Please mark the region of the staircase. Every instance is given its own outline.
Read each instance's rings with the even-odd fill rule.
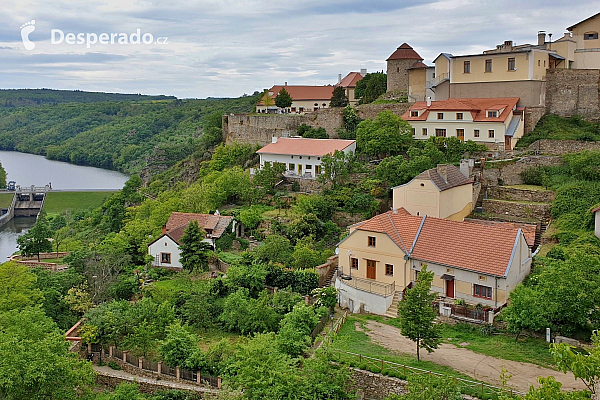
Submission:
[[[538,224],[538,228],[536,231],[535,239],[534,244],[534,249],[536,249],[541,245],[542,237],[543,233],[545,232],[547,228],[547,224],[543,221]]]
[[[323,287],[328,287],[332,285],[333,278],[335,274],[336,270],[336,268],[331,268],[322,286]]]
[[[393,298],[392,303],[390,306],[387,310],[385,316],[389,317],[390,318],[397,318],[398,314],[398,303],[399,299],[398,296],[398,292],[396,291]]]

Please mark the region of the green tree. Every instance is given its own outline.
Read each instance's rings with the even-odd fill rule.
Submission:
[[[151,325],[147,321],[143,321],[133,328],[133,332],[127,336],[125,343],[126,348],[145,357],[156,347],[156,333]]]
[[[262,97],[261,95],[261,100],[264,106],[266,107],[270,107],[276,104],[269,94],[269,91],[267,90],[266,89],[263,93]]]
[[[291,106],[293,102],[293,100],[291,96],[288,91],[284,88],[282,88],[277,95],[275,99],[275,105],[280,108],[287,108]]]
[[[159,350],[163,361],[171,367],[181,366],[181,367],[185,366],[186,362],[198,349],[198,341],[197,337],[188,331],[188,329],[179,322],[175,322],[167,327],[166,333],[167,331],[166,337],[160,344]]]
[[[554,361],[560,371],[567,373],[572,372],[575,378],[581,380],[586,386],[591,393],[596,393],[597,386],[600,382],[600,336],[598,331],[594,331],[591,336],[592,346],[587,355],[581,352],[574,352],[571,346],[565,343],[551,343],[550,348],[551,354],[553,355]]]
[[[314,289],[311,294],[316,298],[315,306],[320,307],[318,306],[326,307],[332,314],[338,301],[338,293],[337,289],[333,286],[328,286],[322,288]]]
[[[330,107],[346,107],[349,103],[348,97],[346,95],[345,90],[344,88],[340,86],[336,86],[333,91],[332,96],[330,102]]]
[[[0,189],[5,189],[7,186],[7,175],[5,169],[3,168],[1,162],[0,164]]]
[[[434,275],[433,272],[428,272],[426,266],[419,272],[418,280],[412,288],[407,290],[398,307],[398,317],[401,333],[416,343],[417,359],[420,360],[420,348],[424,348],[430,353],[437,348],[440,341],[440,333],[438,328],[434,323],[436,315],[432,304],[437,295],[431,291],[431,286]]]
[[[52,237],[52,232],[44,213],[41,212],[34,226],[25,234],[17,238],[17,244],[23,255],[28,256],[36,255],[39,262],[40,260],[40,253],[52,251],[52,244],[50,240]]]
[[[374,120],[363,120],[358,126],[356,132],[358,151],[370,156],[377,156],[381,158],[392,155],[402,154],[406,152],[414,143],[412,132],[412,128],[409,123],[403,120],[398,116],[388,110],[384,110],[378,114]]]
[[[280,235],[270,235],[264,240],[262,245],[254,249],[254,253],[257,258],[258,259],[265,262],[272,262],[286,264],[290,259],[292,251],[290,240]]]
[[[348,163],[348,157],[344,151],[336,150],[332,155],[328,154],[322,157],[321,164],[325,172],[316,178],[322,183],[331,182],[334,189],[347,181],[349,174],[347,163]]]
[[[268,192],[266,193],[274,194],[275,185],[281,181],[283,177],[282,175],[285,170],[285,164],[281,163],[275,163],[265,162],[264,166],[255,174],[253,180],[253,184],[257,186],[262,187]]]
[[[208,267],[208,256],[209,252],[212,248],[210,244],[203,242],[204,235],[197,221],[191,221],[185,231],[180,241],[181,263],[185,270],[191,271],[197,268],[201,270],[206,270]]]
[[[554,377],[551,376],[546,378],[542,377],[538,377],[539,387],[530,386],[528,393],[524,396],[519,398],[523,400],[582,400],[589,399],[589,393],[585,391],[561,391],[562,384],[556,381]],[[502,400],[508,400],[508,396],[502,398]]]
[[[59,331],[51,319],[45,316],[41,308],[29,308],[22,310],[14,310],[6,312],[0,314],[0,397],[7,399],[28,399],[32,400],[59,399],[74,400],[89,392],[94,382],[94,374],[91,363],[78,359],[78,354],[69,352],[69,343],[65,341],[63,332]]]
[[[81,315],[85,314],[89,310],[94,307],[94,304],[87,284],[83,283],[75,287],[70,288],[64,298],[65,303],[68,305],[71,310]]]
[[[360,98],[359,104],[367,104],[372,102],[387,91],[387,75],[382,72],[368,74],[359,81],[357,83],[355,91],[355,98]]]
[[[29,306],[33,306],[40,303],[43,299],[42,292],[36,286],[37,276],[31,272],[28,267],[12,262],[7,262],[0,265],[0,312],[22,309]]]

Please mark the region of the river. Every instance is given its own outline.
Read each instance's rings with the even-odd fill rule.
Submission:
[[[62,162],[49,160],[42,156],[16,152],[0,151],[0,162],[7,173],[7,181],[15,180],[20,186],[44,186],[51,183],[53,189],[58,190],[86,191],[100,190],[121,189],[129,177],[119,172],[92,167],[80,166]],[[0,228],[0,264],[4,261],[17,250],[16,238],[25,233],[35,222],[35,218],[15,218],[8,224]]]

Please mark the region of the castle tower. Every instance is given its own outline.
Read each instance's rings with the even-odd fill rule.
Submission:
[[[408,90],[408,70],[415,62],[424,60],[411,46],[404,42],[387,60],[387,91],[396,90]]]

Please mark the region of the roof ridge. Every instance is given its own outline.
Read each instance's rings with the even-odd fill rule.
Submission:
[[[386,213],[395,232],[398,237],[403,248],[405,254],[409,254],[408,249],[407,251],[406,246],[403,241],[401,236],[394,223],[390,215],[389,211]]]

